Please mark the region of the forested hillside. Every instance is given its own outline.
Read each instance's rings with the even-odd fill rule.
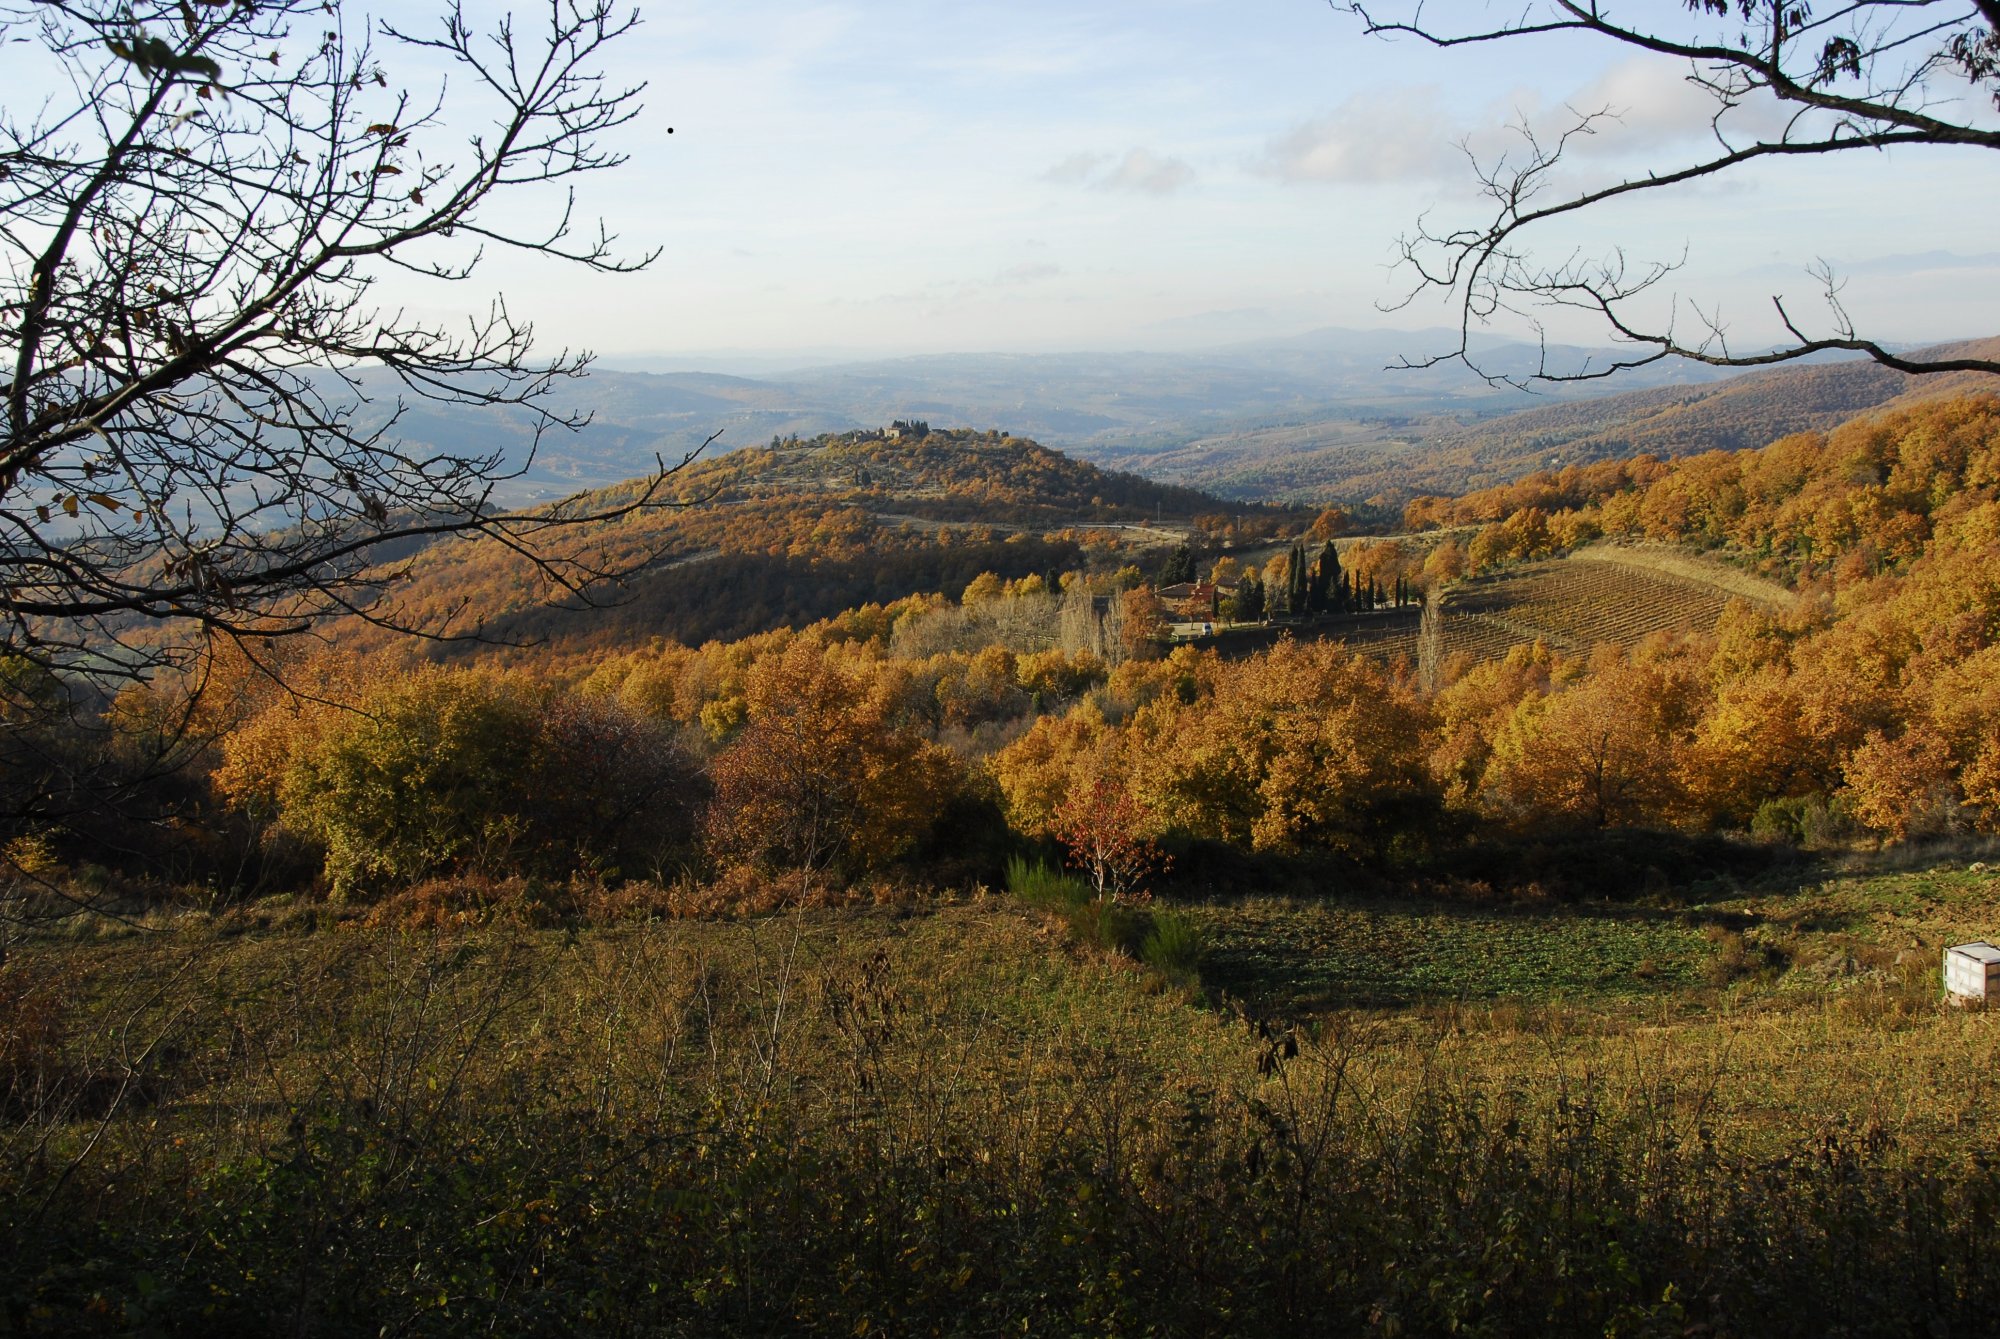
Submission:
[[[1259,505],[1224,503],[1200,493],[1101,469],[1023,439],[992,432],[935,430],[921,423],[800,440],[788,438],[693,464],[674,477],[669,503],[567,536],[561,555],[581,567],[629,573],[620,583],[592,582],[576,593],[563,590],[523,554],[494,541],[440,545],[414,558],[379,616],[394,608],[399,621],[444,628],[466,640],[432,643],[435,654],[477,655],[491,642],[616,648],[658,637],[694,644],[811,622],[858,606],[918,593],[959,590],[984,570],[1010,579],[1079,567],[1088,548],[1105,561],[1145,559],[1197,523],[1209,533],[1245,539],[1303,528],[1309,515]],[[349,635],[365,646],[388,646],[393,638],[356,620]],[[573,507],[617,503],[623,491],[616,488],[571,501]],[[1164,532],[1146,528],[1163,518],[1176,528]]]
[[[1374,588],[1433,586],[1447,614],[1503,619],[1464,578],[1592,543],[1633,539],[1703,548],[1782,579],[1795,599],[1706,597],[1652,636],[1627,637],[1619,608],[1547,614],[1565,632],[1511,646],[1417,642],[1408,659],[1362,658],[1327,640],[1236,657],[1168,645],[1143,573],[1113,553],[1076,566],[1077,541],[956,540],[798,501],[807,479],[915,503],[944,473],[1028,514],[1067,494],[1041,476],[1112,488],[1092,472],[988,438],[968,461],[935,434],[915,445],[851,438],[726,462],[704,476],[732,498],[674,519],[734,554],[882,563],[882,553],[945,553],[967,564],[1018,552],[1028,573],[975,575],[956,596],[918,595],[696,648],[634,621],[601,647],[579,637],[532,654],[489,648],[490,666],[404,674],[350,640],[290,666],[281,692],[238,657],[217,664],[234,687],[199,699],[201,727],[183,733],[211,790],[162,794],[183,840],[204,831],[244,869],[266,858],[317,861],[322,878],[375,895],[469,868],[550,876],[683,868],[760,878],[804,867],[845,882],[937,862],[970,875],[1016,840],[1049,839],[1099,819],[1180,856],[1188,877],[1212,878],[1237,856],[1326,865],[1373,879],[1451,879],[1511,843],[1632,828],[1703,834],[1750,830],[1807,844],[2000,829],[2000,399],[1942,401],[1741,452],[1584,468],[1483,495],[1412,505],[1416,523],[1488,521],[1431,547],[1351,544],[1345,562]],[[118,701],[119,729],[169,733],[186,690],[164,682]],[[1560,876],[1609,892],[1620,867],[1598,862]],[[1282,591],[1302,546],[1272,558],[1265,584]],[[659,581],[700,582],[714,562],[659,569]],[[1587,582],[1550,594],[1553,604],[1593,599]],[[443,552],[420,566],[433,582],[454,571]],[[1506,880],[1539,879],[1532,863],[1504,863]],[[538,799],[558,784],[574,814]]]
[[[2000,816],[2000,566],[2000,399],[1983,396],[1928,403],[1859,420],[1825,434],[1796,434],[1757,450],[1706,453],[1669,465],[1647,460],[1571,470],[1456,500],[1424,499],[1410,507],[1415,524],[1484,522],[1465,553],[1475,570],[1548,554],[1602,537],[1675,542],[1713,551],[1796,584],[1801,597],[1788,612],[1742,608],[1729,617],[1700,664],[1681,663],[1704,706],[1695,714],[1656,723],[1662,790],[1655,817],[1691,802],[1712,820],[1766,813],[1771,823],[1854,820],[1896,837],[1968,826],[1990,830]],[[1620,678],[1611,672],[1596,710],[1608,713],[1620,696],[1658,702],[1663,689]],[[1549,714],[1589,716],[1589,691]]]

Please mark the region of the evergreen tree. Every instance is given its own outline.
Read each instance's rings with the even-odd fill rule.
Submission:
[[[1313,572],[1312,602],[1316,611],[1337,607],[1338,582],[1341,576],[1341,568],[1336,547],[1329,539],[1324,544]]]
[[[1242,621],[1255,621],[1261,619],[1265,612],[1265,592],[1263,584],[1255,575],[1247,575],[1239,585],[1236,601],[1236,617]]]
[[[1164,587],[1194,581],[1196,574],[1195,561],[1189,547],[1184,543],[1177,546],[1160,571],[1158,585]]]

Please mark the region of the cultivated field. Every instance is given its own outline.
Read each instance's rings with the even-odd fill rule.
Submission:
[[[1579,655],[1604,642],[1627,647],[1654,633],[1696,631],[1712,627],[1732,600],[1749,599],[1768,605],[1784,594],[1780,588],[1682,555],[1608,548],[1583,550],[1571,557],[1521,565],[1462,582],[1447,596],[1446,653],[1464,652],[1481,659],[1504,654],[1510,646],[1540,640],[1564,654]]]
[[[1629,647],[1653,633],[1698,631],[1712,627],[1733,600],[1776,608],[1792,598],[1785,588],[1713,561],[1666,547],[1599,545],[1556,559],[1520,564],[1458,583],[1447,594],[1444,639],[1446,656],[1462,654],[1477,660],[1498,659],[1514,646],[1541,641],[1565,655],[1584,655],[1601,642]],[[1339,641],[1386,662],[1417,659],[1421,611],[1414,606],[1354,615],[1327,616],[1307,622],[1230,629],[1212,643],[1229,655],[1250,654],[1287,637]]]

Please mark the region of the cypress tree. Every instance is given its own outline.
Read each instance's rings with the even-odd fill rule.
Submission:
[[[1265,596],[1263,584],[1255,575],[1248,575],[1240,583],[1236,600],[1237,616],[1242,621],[1256,621],[1264,616]]]
[[[1314,604],[1322,610],[1337,603],[1336,589],[1341,573],[1341,567],[1335,545],[1329,540],[1323,546],[1315,570]]]

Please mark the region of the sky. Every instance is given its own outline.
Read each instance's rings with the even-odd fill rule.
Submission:
[[[1357,18],[1323,0],[648,0],[640,27],[607,52],[612,78],[648,83],[643,114],[611,140],[630,161],[581,185],[582,212],[601,216],[632,251],[661,251],[643,274],[602,277],[540,259],[496,255],[470,284],[408,293],[418,310],[450,317],[500,291],[549,346],[590,347],[614,363],[732,367],[929,352],[1187,348],[1336,327],[1418,330],[1450,323],[1454,313],[1429,299],[1394,310],[1411,277],[1394,266],[1398,238],[1418,223],[1473,224],[1484,218],[1466,155],[1500,151],[1510,121],[1553,128],[1569,107],[1615,107],[1623,120],[1592,139],[1565,182],[1683,161],[1705,133],[1708,111],[1679,66],[1573,38],[1451,51],[1364,36]],[[1771,293],[1814,308],[1810,261],[1829,260],[1847,277],[1846,303],[1870,334],[1911,341],[2000,332],[1993,296],[2000,293],[2000,173],[1976,151],[1929,150],[1782,166],[1600,212],[1542,241],[1544,257],[1621,247],[1636,261],[1686,258],[1675,292],[1725,319],[1743,344],[1768,336]],[[500,217],[528,221],[551,203],[531,196],[495,204]],[[1434,9],[1478,14],[1477,0]],[[1581,325],[1555,335],[1590,340]]]

